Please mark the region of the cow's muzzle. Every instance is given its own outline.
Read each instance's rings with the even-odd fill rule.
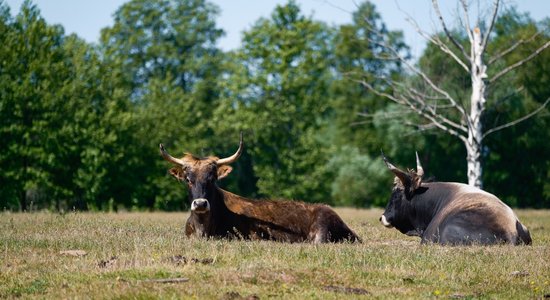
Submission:
[[[382,215],[379,219],[383,226],[387,227],[388,228],[394,227],[390,224],[392,223],[389,223],[384,215]]]
[[[197,213],[205,213],[210,211],[210,206],[208,200],[203,198],[200,198],[193,200],[191,206],[191,211]]]

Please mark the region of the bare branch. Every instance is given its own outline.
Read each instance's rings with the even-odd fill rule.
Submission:
[[[469,61],[471,60],[470,56],[469,56],[460,43],[457,42],[451,34],[447,27],[439,8],[438,1],[436,0],[432,0],[433,6],[436,13],[439,19],[443,29],[447,37],[450,39],[454,46],[458,48],[461,52],[464,57]]]
[[[416,98],[427,100],[444,100],[446,99],[440,96],[434,96],[421,92],[416,89],[407,86],[406,89],[409,89],[414,92],[414,94],[418,97]],[[429,105],[436,108],[452,108],[455,106],[449,105]]]
[[[424,112],[424,111],[419,109],[415,106],[409,103],[409,107],[414,111],[418,113],[421,116],[431,121],[435,126],[448,133],[459,138],[460,139],[465,142],[467,141],[467,138],[455,130],[437,121],[435,117],[442,117],[439,115],[433,116]]]
[[[546,99],[546,100],[542,105],[532,112],[520,118],[506,124],[501,125],[488,130],[483,134],[482,139],[483,139],[490,134],[495,132],[515,125],[530,118],[538,113],[543,109],[547,106],[546,105],[550,102],[550,97]]]
[[[403,99],[411,99],[409,100],[404,100],[405,104],[409,105],[413,105],[420,111],[427,113],[440,122],[444,124],[448,125],[452,127],[456,130],[466,133],[468,132],[468,129],[462,124],[457,123],[446,117],[441,114],[438,110],[443,110],[447,109],[456,108],[456,106],[451,104],[449,105],[444,105],[430,104],[426,102],[426,99],[431,100],[445,100],[445,98],[437,97],[433,97],[419,91],[412,86],[408,86],[404,83],[386,80],[387,84],[395,89],[400,89]]]
[[[493,3],[493,5],[494,7],[490,25],[487,30],[483,39],[482,46],[481,44],[482,50],[482,52],[486,49],[490,34],[492,32],[497,16],[499,5],[500,0],[494,0]]]
[[[403,115],[405,114],[401,112],[396,112],[388,113],[390,112],[385,112],[381,115],[386,118],[392,118]],[[366,113],[362,113],[360,112],[356,115],[366,118],[373,118],[381,114],[377,113],[373,114]]]
[[[460,113],[465,120],[471,125],[471,121],[468,114],[466,112],[463,107],[459,105],[457,101],[448,93],[439,87],[423,72],[415,67],[407,60],[400,55],[394,48],[368,38],[368,41],[379,46],[383,47],[393,54],[394,59],[396,59],[403,63],[409,69],[420,77],[428,86],[448,100],[450,104],[456,108]]]
[[[380,119],[385,120],[395,120],[395,118],[400,118],[407,115],[413,113],[411,112],[402,111],[398,112],[394,112],[380,111],[374,114],[362,113],[357,113],[357,115],[362,117],[366,119],[362,121],[358,121],[350,123],[351,127],[360,125],[367,124],[374,122],[374,118],[377,117]]]
[[[422,78],[422,80],[430,86],[433,90],[442,95],[448,100],[451,105],[452,105],[459,111],[463,118],[470,122],[469,116],[466,112],[463,107],[462,107],[456,102],[452,96],[445,91],[439,87],[423,72],[413,66],[408,62],[404,61],[408,68],[414,72]]]
[[[424,124],[417,124],[410,122],[406,121],[405,124],[412,127],[416,127],[418,131],[422,132],[423,131],[427,131],[437,127],[436,125],[432,123]]]
[[[406,121],[402,123],[408,126],[413,127],[419,132],[428,131],[432,129],[438,127],[432,123],[422,124],[416,124],[412,122],[408,121]],[[383,113],[383,119],[388,120],[393,120],[396,118],[391,116],[398,116],[407,115],[404,113],[393,113],[391,114],[387,113]],[[359,121],[351,123],[350,122],[350,127],[358,126],[371,123],[374,121],[370,120],[367,120],[365,121]],[[413,132],[411,133],[406,133],[402,135],[404,136],[408,136],[413,134],[417,132]]]
[[[455,128],[460,131],[467,132],[467,128],[449,119],[442,116],[441,114],[437,113],[437,106],[430,105],[425,102],[424,94],[411,87],[404,88],[404,93],[405,93],[419,105],[419,110],[427,110],[429,114],[443,123]]]
[[[434,44],[439,47],[442,51],[446,53],[450,56],[461,66],[468,72],[469,72],[469,68],[455,53],[451,51],[451,49],[436,36],[434,37],[429,36],[426,32],[421,29],[415,20],[411,18],[407,18],[407,21],[414,27],[418,34],[419,34],[423,37],[428,41]]]
[[[379,96],[384,97],[402,105],[406,105],[410,107],[414,111],[421,116],[429,120],[436,126],[442,130],[452,135],[457,137],[463,141],[463,142],[467,142],[467,138],[455,130],[445,125],[437,120],[436,117],[445,118],[439,115],[435,116],[431,115],[425,111],[420,109],[404,97],[400,99],[390,94],[380,91],[376,89],[371,85],[367,82],[363,80],[359,81],[355,80],[364,86],[371,91]]]
[[[487,65],[489,65],[500,59],[513,51],[518,47],[523,44],[530,42],[536,38],[537,36],[541,34],[540,30],[539,32],[538,32],[534,34],[528,39],[527,40],[521,39],[515,43],[507,49],[501,52],[494,57],[490,59]]]
[[[498,79],[507,73],[520,66],[532,59],[542,52],[544,50],[550,46],[550,41],[547,41],[545,44],[540,47],[530,55],[523,59],[509,66],[501,71],[495,75],[489,80],[489,84],[493,83]]]
[[[417,99],[419,103],[428,107],[435,109],[449,109],[457,107],[452,104],[447,104],[431,103],[430,105],[429,101],[446,101],[447,99],[441,96],[433,96],[429,94],[422,92],[415,88],[404,83],[400,83],[395,81],[385,81],[389,83],[389,85],[401,87],[404,93],[406,93],[413,98]]]
[[[340,6],[337,5],[331,2],[331,1],[326,0],[324,1],[318,1],[323,3],[321,4],[325,4],[331,6],[331,7],[341,11],[342,12],[347,13],[351,15],[353,13],[349,11]],[[357,8],[360,6],[354,1],[352,1],[356,8]]]
[[[472,42],[473,44],[473,37],[470,24],[469,21],[468,9],[468,5],[465,0],[461,0],[460,2],[461,2],[463,9],[464,14],[465,28],[469,38],[471,44]]]

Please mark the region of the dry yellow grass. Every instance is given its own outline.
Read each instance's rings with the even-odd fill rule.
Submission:
[[[403,235],[396,230],[385,229],[377,222],[382,210],[337,209],[338,214],[364,239],[364,244],[331,244],[319,245],[264,242],[188,239],[183,237],[183,226],[187,213],[68,213],[64,215],[49,213],[17,214],[0,213],[0,298],[140,298],[157,298],[236,299],[243,297],[274,298],[278,299],[405,298],[423,299],[432,297],[518,299],[550,297],[550,210],[532,210],[518,211],[519,218],[530,229],[534,242],[534,246],[448,247],[420,245],[419,239]],[[151,280],[183,277],[188,281],[167,283]],[[83,250],[87,254],[71,253],[61,253],[68,250]]]

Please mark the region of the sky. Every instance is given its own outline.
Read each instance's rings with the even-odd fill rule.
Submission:
[[[113,25],[113,14],[121,5],[130,0],[34,0],[45,20],[50,24],[60,24],[64,27],[66,34],[75,33],[82,38],[91,43],[97,43],[100,35],[100,29]],[[403,31],[406,43],[410,46],[413,57],[418,57],[424,49],[426,42],[406,19],[410,18],[415,20],[421,28],[429,33],[433,33],[439,29],[439,22],[435,16],[430,0],[371,0],[375,5],[384,22],[390,30],[399,30]],[[247,30],[261,17],[269,17],[276,5],[284,5],[288,0],[209,0],[220,7],[221,12],[216,21],[219,28],[224,30],[226,34],[219,42],[219,46],[224,50],[232,50],[238,48],[241,42],[241,33]],[[360,0],[296,0],[305,15],[332,25],[351,23],[351,15],[355,10]],[[550,16],[550,0],[502,0],[504,8],[514,4],[520,12],[528,12],[532,18],[538,21]],[[457,25],[458,5],[456,0],[441,0],[440,6],[442,13],[451,25]],[[469,0],[473,4],[471,10],[486,12],[493,2],[488,0],[475,1]],[[13,16],[18,12],[23,0],[4,0],[10,7]]]

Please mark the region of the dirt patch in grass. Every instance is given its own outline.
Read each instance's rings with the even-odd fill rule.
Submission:
[[[264,284],[283,283],[288,285],[291,284],[297,284],[298,280],[297,276],[292,274],[288,271],[275,271],[263,270],[261,271],[255,271],[257,272],[248,271],[242,274],[237,274],[237,280],[242,282],[254,284]]]
[[[257,296],[258,295],[252,294],[247,296],[243,296],[237,292],[227,292],[219,299],[222,300],[258,300],[261,298]]]
[[[215,259],[211,258],[205,258],[201,259],[197,258],[188,258],[184,256],[180,255],[175,255],[165,258],[165,261],[174,264],[178,266],[180,265],[184,265],[190,263],[194,264],[199,263],[205,265],[213,264]]]
[[[370,294],[370,292],[362,288],[356,288],[341,286],[325,286],[322,288],[326,291],[334,292],[338,293],[351,294],[362,295],[366,295]]]

